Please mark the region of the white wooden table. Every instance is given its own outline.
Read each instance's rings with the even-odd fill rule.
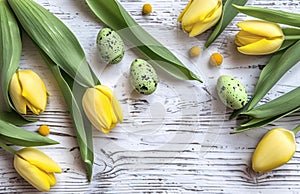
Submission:
[[[274,171],[263,174],[254,173],[251,169],[251,156],[259,139],[271,126],[269,126],[235,135],[228,134],[236,127],[236,120],[228,121],[231,110],[227,109],[219,102],[215,90],[216,81],[219,76],[225,74],[233,76],[243,82],[250,97],[261,69],[268,59],[268,56],[246,56],[237,52],[233,41],[238,29],[236,23],[249,17],[239,14],[232,23],[210,48],[203,50],[200,57],[192,59],[188,58],[188,49],[197,44],[202,49],[209,32],[195,38],[190,38],[181,29],[176,19],[189,0],[121,0],[122,4],[138,23],[167,47],[190,68],[203,78],[204,84],[193,81],[180,81],[157,69],[160,81],[156,92],[148,96],[141,96],[134,92],[129,83],[129,66],[133,60],[142,56],[128,48],[125,56],[121,63],[113,66],[103,67],[99,65],[95,41],[98,32],[103,26],[88,8],[84,0],[36,0],[62,20],[75,34],[85,50],[88,60],[96,71],[102,83],[112,88],[120,102],[124,113],[124,122],[116,127],[110,134],[106,135],[96,130],[93,130],[95,158],[94,174],[91,182],[87,181],[85,168],[81,160],[76,138],[65,102],[53,77],[29,38],[23,33],[23,52],[20,68],[30,68],[37,72],[44,80],[50,93],[49,102],[46,112],[39,116],[40,121],[24,128],[35,132],[41,124],[50,125],[51,131],[49,137],[60,142],[58,145],[39,148],[58,162],[64,172],[57,175],[57,185],[50,190],[54,193],[217,193],[300,193],[300,147],[288,164]],[[13,157],[0,148],[0,193],[33,193],[37,191],[17,174],[13,167]],[[300,69],[299,65],[289,72],[263,100],[265,102],[300,85],[299,75]],[[300,13],[300,0],[249,0],[248,5],[255,5],[280,9]],[[295,113],[273,124],[290,129],[300,123],[300,113]],[[223,64],[219,69],[208,64],[210,54],[216,51],[222,53],[225,58]],[[143,3],[152,3],[153,11],[150,15],[142,16],[141,11]]]

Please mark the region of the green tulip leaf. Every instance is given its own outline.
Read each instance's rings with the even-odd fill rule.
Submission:
[[[284,40],[284,41],[281,46],[279,50],[276,52],[280,51],[285,50],[297,42],[297,40]]]
[[[264,8],[258,7],[247,6],[243,6],[233,5],[236,9],[242,13],[243,13],[250,16],[268,21],[277,23],[291,25],[291,26],[300,27],[300,14],[288,12],[277,10]]]
[[[282,29],[285,37],[295,36],[299,36],[300,34],[300,29],[294,28],[284,28]],[[278,51],[284,50],[291,46],[292,45],[297,42],[297,39],[291,40],[287,39],[289,40],[284,40],[284,42],[283,43]]]
[[[286,72],[300,61],[300,57],[299,53],[300,47],[300,41],[299,39],[296,43],[283,52],[283,51],[279,52],[272,57],[270,61],[263,70],[260,76],[255,89],[253,96],[249,105],[248,110],[251,110],[267,93],[281,78]]]
[[[256,94],[257,93],[259,93],[261,88],[261,84],[266,80],[267,80],[268,76],[271,75],[273,70],[276,69],[277,63],[281,57],[283,55],[284,51],[282,51],[274,54],[267,64],[263,69],[260,74],[259,78],[257,82],[253,96],[250,100],[243,108],[233,111],[233,113],[231,114],[229,119],[233,119],[243,112],[249,110],[249,106]]]
[[[300,94],[300,87],[297,87],[297,88],[289,92],[288,92],[281,96],[264,104],[254,108],[246,112],[242,113],[242,114],[254,117],[255,118],[263,118],[274,117],[290,111],[298,107],[300,107],[300,102],[299,98]]]
[[[300,29],[298,28],[282,28],[282,30],[285,36],[294,35],[299,35],[300,33]]]
[[[230,119],[232,119],[239,115],[241,113],[253,109],[257,104],[267,93],[281,78],[286,72],[300,61],[300,55],[298,54],[300,47],[300,43],[299,39],[296,43],[289,47],[285,50],[280,51],[274,54],[262,71],[257,82],[253,95],[251,99],[244,108],[237,110],[236,110],[231,114]]]
[[[19,67],[20,60],[22,47],[21,38],[19,28],[17,21],[14,16],[7,3],[5,0],[0,0],[0,58],[0,78],[2,89],[3,96],[6,107],[6,109],[10,109],[14,107],[13,106],[10,101],[9,94],[9,87],[10,81],[13,75]]]
[[[64,97],[66,103],[68,107],[73,122],[82,159],[84,162],[87,170],[88,176],[88,180],[91,180],[94,160],[93,145],[92,132],[91,125],[87,125],[85,122],[87,121],[82,113],[81,103],[76,100],[75,96],[72,91],[72,85],[77,83],[70,76],[62,71],[46,54],[41,51],[41,54],[44,60],[47,64],[57,82]],[[80,87],[80,85],[77,85],[76,88]]]
[[[57,144],[59,143],[55,141],[46,137],[40,135],[34,132],[31,132],[4,121],[0,119],[0,139],[6,141],[15,145],[30,147],[31,146],[41,146]]]
[[[254,108],[255,106],[265,95],[274,85],[289,69],[295,65],[296,65],[299,60],[300,57],[295,54],[300,47],[300,41],[297,41],[297,43],[289,47],[288,49],[279,51],[280,52],[275,53],[261,72],[254,91],[253,96],[249,102],[242,109],[236,110],[230,115],[230,119],[234,118],[243,112],[248,111]]]
[[[230,23],[235,17],[238,13],[238,11],[231,5],[233,4],[240,5],[244,5],[246,4],[248,0],[226,0],[228,1],[223,2],[223,6],[222,15],[219,21],[214,30],[210,35],[205,44],[205,47],[209,47],[211,45]]]
[[[93,86],[99,82],[90,67],[86,59],[83,49],[75,36],[63,22],[47,10],[32,0],[8,0],[9,4],[14,12],[20,23],[30,37],[49,57],[54,62],[80,84],[83,86]]]
[[[142,53],[151,60],[150,62],[155,65],[156,65],[173,76],[179,79],[184,80],[196,80],[202,82],[196,75],[183,65],[181,61],[166,48],[134,21],[134,20],[122,6],[118,1],[114,0],[106,1],[108,0],[86,0],[87,4],[97,17],[106,25],[112,29],[118,32],[121,37],[125,40],[131,44],[131,46],[136,47]]]
[[[265,126],[272,123],[297,111],[300,110],[300,107],[298,107],[294,109],[279,115],[277,115],[273,117],[258,118],[254,118],[243,124],[234,131],[230,133],[233,134],[244,132],[253,129]]]
[[[38,119],[32,118],[30,118],[24,117],[20,115],[14,111],[10,112],[0,110],[0,120],[2,120],[13,124],[19,126],[21,126],[38,121]]]

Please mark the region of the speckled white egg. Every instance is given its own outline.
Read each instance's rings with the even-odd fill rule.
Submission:
[[[125,48],[123,40],[121,38],[116,32],[109,28],[104,28],[99,31],[97,38],[97,45],[99,53],[99,55],[102,61],[107,64],[116,64],[120,62],[124,56]]]
[[[158,77],[154,68],[146,61],[142,59],[137,59],[132,62],[130,69],[130,80],[131,84],[133,87],[138,93],[147,95],[151,94],[156,90],[158,82]]]
[[[235,109],[239,109],[243,107],[244,107],[247,102],[248,98],[245,88],[241,82],[231,76],[223,75],[218,78],[217,87],[217,89],[218,95],[223,104],[230,108]]]

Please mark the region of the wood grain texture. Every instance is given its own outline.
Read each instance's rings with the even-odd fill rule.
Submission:
[[[83,0],[36,0],[62,20],[74,33],[85,50],[87,57],[103,84],[113,88],[124,112],[124,123],[116,127],[111,133],[106,135],[94,130],[95,162],[94,173],[92,183],[87,181],[84,167],[81,161],[76,138],[66,105],[55,81],[30,39],[23,32],[23,51],[20,67],[32,69],[43,78],[50,93],[49,102],[46,112],[39,116],[40,121],[26,126],[27,130],[36,131],[39,125],[46,124],[52,129],[49,137],[59,141],[59,145],[39,148],[58,162],[64,173],[57,175],[57,185],[50,190],[54,193],[272,193],[300,193],[300,154],[299,150],[288,164],[269,173],[259,174],[251,170],[251,155],[260,138],[271,126],[235,135],[229,135],[239,121],[227,121],[231,111],[220,104],[215,91],[216,79],[223,74],[228,74],[241,80],[251,96],[260,71],[268,59],[268,56],[245,56],[237,52],[233,40],[238,29],[234,24],[249,17],[239,14],[209,49],[203,50],[199,58],[192,59],[188,58],[188,49],[197,44],[202,49],[210,31],[191,39],[181,29],[176,19],[189,0],[120,0],[122,4],[138,23],[167,47],[190,68],[203,78],[204,84],[191,81],[179,81],[157,69],[160,81],[157,91],[151,96],[142,96],[135,93],[129,83],[129,66],[133,60],[142,56],[128,47],[125,56],[120,64],[105,67],[101,65],[97,56],[95,41],[98,32],[103,26],[91,12]],[[13,157],[0,148],[0,193],[33,193],[38,192],[17,174],[13,167]],[[300,85],[300,80],[296,77],[300,70],[299,65],[288,72],[263,100],[262,104]],[[300,13],[300,0],[249,0],[248,4]],[[295,113],[273,124],[287,128],[292,128],[300,122],[300,113]],[[225,56],[223,65],[219,68],[209,66],[208,61],[210,54],[217,51]],[[143,3],[152,3],[153,11],[150,15],[142,16],[141,11]]]

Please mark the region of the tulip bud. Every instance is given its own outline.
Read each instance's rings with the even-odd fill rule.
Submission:
[[[238,47],[238,51],[244,54],[251,55],[264,55],[273,53],[277,51],[281,46],[284,40],[284,35],[281,28],[278,24],[266,21],[256,20],[249,20],[238,23],[237,26],[242,29],[236,36],[235,42]]]
[[[270,171],[285,164],[291,159],[294,154],[296,150],[296,145],[295,136],[293,132],[289,130],[282,128],[275,128],[266,133],[265,135],[261,140],[257,146],[252,158],[252,167],[254,171],[259,172],[265,172]]]
[[[179,16],[178,19],[179,22],[182,22],[182,29],[187,32],[188,32],[190,37],[193,37],[202,33],[210,28],[216,24],[219,20],[222,14],[222,1],[220,0],[191,0]]]
[[[12,102],[17,111],[22,114],[27,114],[27,107],[35,114],[41,114],[46,109],[47,99],[48,94],[44,83],[40,77],[34,72],[30,70],[18,70],[13,76],[10,83],[9,92]]]
[[[123,117],[121,109],[119,104],[117,100],[114,96],[112,92],[108,87],[102,85],[98,85],[93,88],[88,88],[83,96],[82,100],[82,104],[84,111],[86,115],[90,121],[96,128],[104,133],[110,133],[111,129],[115,127],[117,123],[121,123],[123,121]]]
[[[14,159],[14,166],[17,172],[28,182],[33,186],[40,191],[50,191],[50,187],[56,185],[56,179],[54,173],[61,173],[61,169],[58,164],[45,154],[37,149],[28,147],[29,148],[24,148],[20,150],[15,154]]]

